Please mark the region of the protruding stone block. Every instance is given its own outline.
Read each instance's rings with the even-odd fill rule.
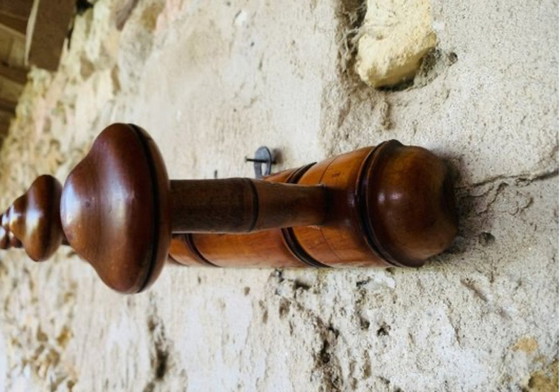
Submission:
[[[358,42],[358,49],[356,65],[356,71],[364,82],[373,87],[386,87],[395,85],[413,78],[421,63],[421,59],[425,54],[436,46],[437,40],[432,28],[431,0],[416,0],[412,1],[400,0],[367,0],[367,11]]]

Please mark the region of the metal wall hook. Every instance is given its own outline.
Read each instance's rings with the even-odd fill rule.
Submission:
[[[260,146],[256,151],[253,158],[245,158],[245,162],[253,162],[254,166],[255,176],[257,178],[261,178],[271,174],[272,165],[276,163],[274,155],[269,148],[265,146]]]

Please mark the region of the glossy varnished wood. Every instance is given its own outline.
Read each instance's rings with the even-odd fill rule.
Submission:
[[[456,235],[457,227],[451,175],[442,160],[423,148],[404,146],[394,140],[377,146],[360,149],[313,165],[298,176],[295,182],[302,187],[321,184],[328,194],[323,223],[290,227],[283,230],[271,230],[243,235],[227,234],[193,234],[175,239],[177,246],[171,250],[172,257],[187,265],[210,265],[226,267],[294,267],[301,266],[356,267],[419,266],[430,257],[444,251]],[[269,182],[293,182],[293,171],[287,171],[264,179]]]
[[[296,240],[305,252],[316,261],[327,266],[338,267],[387,266],[387,262],[379,256],[375,250],[368,246],[362,227],[360,212],[360,206],[357,198],[359,178],[364,164],[369,156],[374,152],[374,148],[368,147],[344,154],[318,164],[314,166],[302,176],[298,184],[322,184],[330,190],[329,208],[324,226],[292,228]]]
[[[248,267],[289,267],[293,268],[309,266],[293,255],[285,241],[282,231],[277,229],[271,229],[252,233],[242,234],[202,234],[174,235],[170,249],[170,256],[179,263],[192,266]],[[298,169],[292,169],[268,176],[264,180],[269,183],[285,183]],[[326,205],[322,204],[319,211],[323,214],[320,219],[324,219],[324,214],[326,210]]]
[[[59,209],[60,203],[61,185],[53,176],[43,175],[36,179],[25,193],[15,200],[6,212],[2,216],[2,227],[0,231],[0,246],[4,249],[11,247],[23,247],[30,258],[36,261],[42,261],[48,259],[58,248],[65,238],[61,226]]]
[[[428,150],[418,147],[405,146],[394,140],[385,143],[379,147],[364,174],[361,185],[362,209],[366,224],[366,231],[376,249],[391,263],[403,266],[422,266],[428,258],[440,253],[447,248],[456,235],[458,224],[451,173],[443,161]]]
[[[327,195],[326,189],[319,185],[305,187],[289,184],[280,184],[268,181],[255,180],[246,178],[229,178],[213,180],[191,180],[171,181],[172,219],[172,232],[178,233],[216,232],[223,233],[249,232],[275,228],[321,224],[325,218]]]
[[[166,258],[171,234],[169,219],[169,183],[161,155],[150,137],[142,129],[126,124],[114,124],[104,130],[94,143],[90,152],[74,169],[67,178],[61,197],[61,221],[67,240],[77,253],[91,263],[103,281],[112,288],[120,292],[129,293],[141,291],[157,278]]]
[[[430,257],[443,251],[453,241],[457,228],[451,173],[442,160],[424,148],[405,146],[396,141],[385,142],[376,147],[367,147],[297,169],[288,170],[260,180],[241,178],[213,180],[169,180],[162,157],[152,138],[142,128],[129,124],[113,124],[104,130],[95,141],[90,152],[70,173],[62,190],[56,180],[49,176],[39,177],[25,194],[16,200],[0,218],[0,248],[23,246],[33,260],[43,260],[51,255],[61,243],[70,245],[79,255],[90,263],[108,286],[122,293],[135,293],[143,290],[156,280],[166,260],[190,266],[231,267],[351,267],[420,266]]]

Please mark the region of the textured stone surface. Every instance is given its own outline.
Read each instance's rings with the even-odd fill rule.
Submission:
[[[295,2],[290,5],[258,1],[206,3],[182,0],[124,2],[97,0],[94,7],[78,17],[58,74],[33,71],[17,111],[17,119],[0,154],[1,205],[6,206],[41,173],[52,173],[62,180],[85,154],[97,132],[113,121],[136,122],[150,131],[161,148],[172,177],[203,178],[252,175],[252,168],[242,160],[263,143],[282,151],[281,168],[294,167],[338,153],[392,138],[429,148],[446,157],[459,173],[457,190],[461,219],[460,234],[452,248],[420,270],[275,271],[168,268],[149,292],[126,298],[104,287],[91,268],[66,248],[46,263],[32,263],[18,250],[0,254],[0,390],[15,391],[170,391],[422,391],[555,390],[558,381],[558,191],[557,12],[555,3],[434,1],[431,6],[439,44],[406,91],[377,91],[364,85],[353,71],[352,42],[360,17],[358,1]]]
[[[423,57],[436,46],[437,39],[432,27],[432,19],[431,0],[418,0],[414,1],[398,0],[368,0],[365,18],[359,32],[356,71],[364,82],[373,87],[390,87],[407,81],[414,77],[421,64]]]

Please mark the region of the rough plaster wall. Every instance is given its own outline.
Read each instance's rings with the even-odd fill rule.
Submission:
[[[365,83],[373,87],[391,87],[407,81],[413,78],[427,53],[434,50],[437,44],[437,39],[433,24],[433,13],[431,9],[431,0],[414,1],[400,0],[368,0],[366,4],[367,10],[355,39],[357,48],[355,63],[355,71]]]
[[[169,266],[149,292],[125,298],[104,287],[91,268],[65,248],[47,263],[33,264],[18,250],[2,253],[0,267],[0,390],[149,391],[423,391],[554,390],[558,380],[557,133],[557,4],[553,1],[433,1],[434,25],[439,43],[412,85],[401,91],[375,91],[359,82],[352,70],[352,41],[360,22],[359,1],[281,2],[241,1],[138,1],[121,31],[114,26],[126,18],[129,3],[102,0],[78,18],[58,74],[33,71],[18,109],[18,117],[0,155],[2,206],[6,206],[41,173],[51,173],[63,180],[104,126],[115,121],[136,122],[150,131],[162,150],[172,177],[212,178],[253,174],[242,158],[263,143],[282,151],[281,168],[293,167],[348,150],[392,138],[430,148],[448,159],[458,172],[457,192],[461,218],[460,234],[452,249],[420,269],[297,271],[193,269]]]

